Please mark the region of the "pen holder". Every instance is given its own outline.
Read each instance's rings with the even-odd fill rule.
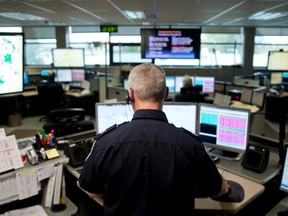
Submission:
[[[53,134],[53,133],[46,134],[43,129],[41,133],[39,132],[35,135],[36,145],[37,146],[35,146],[37,150],[40,150],[42,148],[47,149],[54,148],[55,146],[55,138]]]

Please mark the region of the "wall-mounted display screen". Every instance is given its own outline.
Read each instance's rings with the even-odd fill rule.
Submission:
[[[82,48],[55,48],[57,49],[52,49],[52,51],[53,63],[54,67],[64,67],[68,68],[79,67],[83,67],[85,66],[84,57],[84,49]]]
[[[268,55],[267,70],[270,71],[288,71],[288,52],[278,51],[270,51]]]
[[[24,88],[24,80],[23,82],[24,74],[24,33],[0,33],[0,54],[1,58],[0,63],[0,94],[5,94],[22,92]]]
[[[201,29],[141,29],[141,50],[142,58],[159,59],[200,59]]]

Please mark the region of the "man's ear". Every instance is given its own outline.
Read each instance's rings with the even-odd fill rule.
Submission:
[[[134,93],[133,89],[129,89],[128,91],[128,95],[130,100],[130,102],[134,101]]]

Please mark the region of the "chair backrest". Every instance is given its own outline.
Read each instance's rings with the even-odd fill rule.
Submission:
[[[38,91],[39,106],[44,113],[47,114],[48,114],[50,110],[59,109],[59,108],[63,108],[66,106],[65,103],[65,97],[63,88],[61,84],[59,83],[49,83],[45,84],[42,84],[37,87]]]
[[[82,108],[65,108],[63,109],[58,109],[50,111],[48,116],[47,119],[47,123],[43,124],[43,128],[47,134],[48,133],[52,130],[54,130],[54,135],[55,137],[64,136],[89,130],[93,130],[94,128],[94,123],[91,121],[85,120],[85,110]]]
[[[85,110],[82,108],[62,108],[64,109],[60,109],[52,110],[49,112],[48,119],[50,122],[57,123],[64,123],[77,122],[81,121],[85,119]]]

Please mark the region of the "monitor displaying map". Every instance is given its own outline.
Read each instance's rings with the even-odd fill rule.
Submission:
[[[0,58],[1,56],[0,65],[0,95],[14,93],[23,92],[24,82],[24,33],[0,33]]]
[[[62,68],[64,67],[66,68],[83,67],[85,66],[84,59],[84,49],[82,48],[54,48],[56,49],[52,49],[52,51],[53,63],[54,67]]]

